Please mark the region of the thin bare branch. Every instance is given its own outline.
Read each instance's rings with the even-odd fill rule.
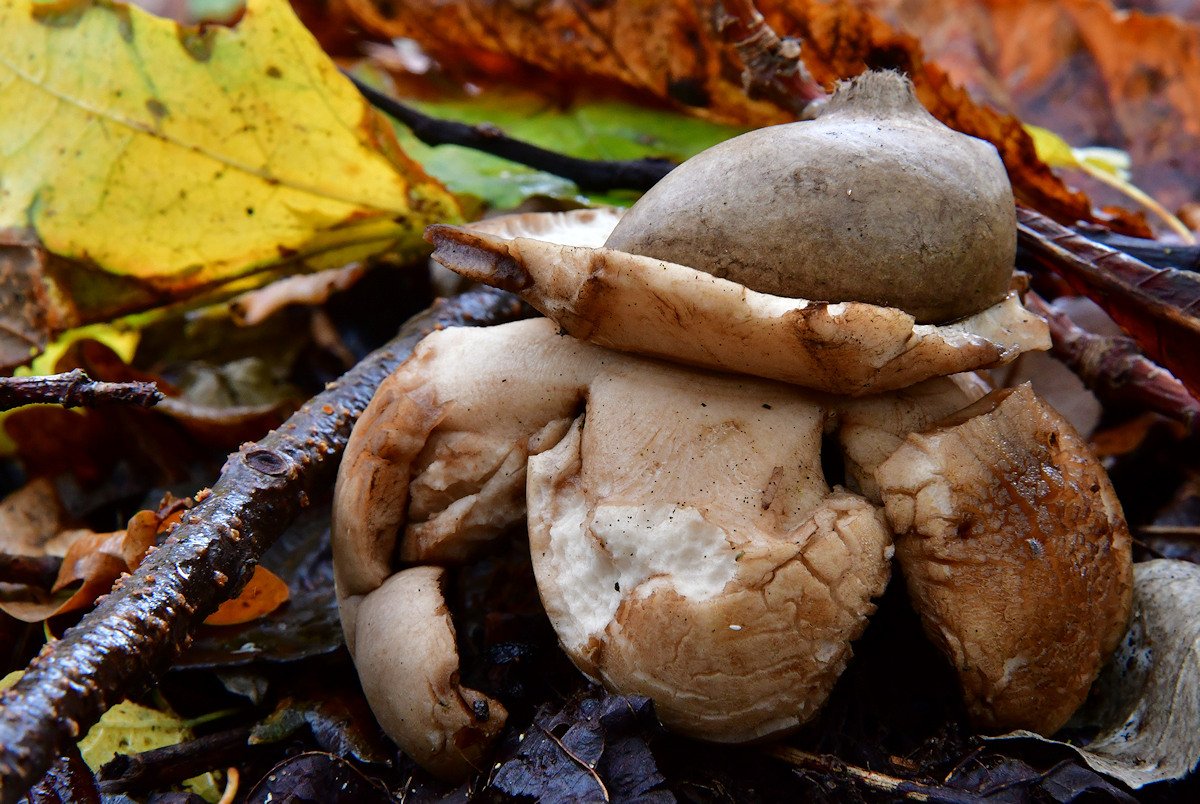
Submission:
[[[432,330],[448,326],[489,324],[521,316],[523,310],[508,294],[486,289],[443,301],[405,325],[399,336],[312,399],[277,430],[231,455],[209,497],[188,512],[169,538],[61,639],[45,646],[15,685],[0,696],[0,803],[12,804],[40,777],[67,744],[79,739],[111,705],[145,688],[187,645],[195,628],[222,602],[238,594],[252,574],[259,557],[274,542],[318,490],[330,485],[353,425],[384,378],[406,359],[417,342]]]
[[[65,407],[94,407],[117,404],[135,405],[150,407],[162,400],[163,395],[152,382],[135,382],[117,383],[94,381],[80,368],[61,374],[40,376],[0,378],[0,411],[12,409],[26,404],[39,403],[59,404]]]
[[[717,28],[726,42],[733,46],[743,64],[743,87],[749,97],[767,99],[803,118],[809,117],[827,98],[825,91],[811,76],[801,58],[801,40],[790,37],[780,37],[770,26],[751,0],[721,0],[722,13],[718,13]]]
[[[559,153],[510,137],[494,125],[473,125],[429,116],[347,75],[363,96],[374,106],[408,127],[417,138],[428,145],[457,145],[487,153],[568,179],[586,191],[605,191],[615,189],[648,190],[677,165],[670,160],[653,158],[629,161],[587,160]]]
[[[838,779],[847,780],[876,791],[907,800],[943,804],[975,804],[984,800],[979,795],[934,784],[919,783],[849,764],[835,757],[811,753],[784,745],[776,745],[765,749],[766,753],[799,769]]]
[[[242,727],[207,735],[176,744],[131,755],[119,754],[99,769],[98,778],[101,792],[108,796],[126,793],[144,794],[163,789],[205,772],[244,762],[248,755],[266,747],[249,744],[250,728]]]
[[[1025,296],[1025,305],[1048,321],[1052,340],[1052,353],[1070,367],[1103,402],[1154,411],[1194,428],[1200,417],[1200,403],[1190,395],[1182,383],[1166,370],[1144,356],[1132,338],[1117,336],[1102,336],[1086,331],[1074,323],[1068,315],[1053,308],[1034,292]]]

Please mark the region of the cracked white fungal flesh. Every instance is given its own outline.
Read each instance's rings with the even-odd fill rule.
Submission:
[[[622,362],[628,358],[558,335],[545,320],[488,328],[484,337],[456,328],[432,334],[418,345],[409,361],[383,382],[357,425],[346,450],[337,483],[333,516],[338,537],[333,547],[339,594],[362,594],[379,586],[392,571],[396,550],[404,561],[454,562],[471,558],[476,548],[525,518],[525,466],[528,455],[557,443],[580,409],[588,382],[605,364]]]
[[[912,597],[929,633],[958,668],[972,715],[987,728],[1055,729],[1075,708],[1124,626],[1129,604],[1130,540],[1107,479],[1080,439],[1026,389],[992,395],[934,426],[947,412],[981,397],[974,377],[942,378],[893,394],[859,400],[821,396],[776,382],[702,372],[610,351],[561,335],[553,322],[541,319],[485,329],[453,329],[431,334],[382,386],[350,438],[334,498],[334,548],[338,595],[348,644],[387,732],[427,767],[443,767],[428,745],[459,745],[440,719],[445,697],[412,682],[419,672],[456,682],[456,656],[446,650],[410,651],[424,616],[403,602],[396,570],[403,562],[459,562],[513,526],[528,521],[539,590],[562,644],[583,671],[619,692],[648,694],[670,728],[705,739],[740,742],[782,733],[810,718],[831,690],[885,585],[892,551],[887,525],[868,499],[827,487],[819,462],[823,431],[839,434],[851,479],[869,497],[885,500]],[[451,648],[454,639],[436,583],[429,624]],[[456,719],[479,752],[491,733]],[[457,692],[475,716],[475,692]],[[416,697],[400,706],[383,700],[391,695]],[[488,703],[489,724],[504,716]],[[411,668],[393,661],[405,649]]]
[[[846,472],[846,484],[876,505],[882,505],[882,498],[874,474],[875,470],[901,446],[908,434],[925,430],[985,396],[992,389],[978,375],[968,373],[932,379],[888,394],[844,400],[838,404],[837,435],[842,449]]]
[[[769,295],[682,265],[602,247],[563,244],[594,241],[602,221],[616,221],[616,215],[586,210],[552,214],[536,224],[529,214],[515,216],[509,228],[501,217],[489,220],[486,227],[432,226],[425,236],[436,247],[432,258],[463,276],[517,293],[573,336],[610,348],[698,366],[774,379],[837,394],[860,395],[905,387],[929,378],[1000,365],[1029,350],[1047,349],[1050,341],[1044,321],[1023,309],[1014,294],[972,316],[944,325],[919,324],[902,310],[859,302],[826,303]]]
[[[587,410],[558,445],[530,459],[528,486],[530,546],[542,599],[566,652],[585,673],[624,693],[652,697],[659,717],[672,730],[713,741],[742,742],[787,732],[808,720],[824,701],[851,655],[850,642],[860,635],[889,577],[890,536],[878,511],[857,495],[830,491],[821,472],[820,455],[824,410],[809,397],[780,385],[664,367],[650,372],[636,367],[598,377],[590,386]]]
[[[972,719],[983,729],[998,731],[1023,728],[1049,735],[1061,727],[1084,700],[1100,668],[1125,633],[1130,613],[1132,586],[1130,537],[1110,481],[1084,441],[1058,413],[1040,401],[1027,385],[992,394],[928,432],[912,435],[874,472],[897,538],[897,558],[926,632],[957,669]]]
[[[621,692],[650,695],[669,726],[710,740],[748,740],[793,728],[812,715],[828,694],[888,579],[891,543],[880,512],[856,495],[829,491],[820,472],[820,452],[826,400],[790,386],[751,378],[720,377],[620,354],[560,335],[554,323],[541,319],[485,329],[453,329],[431,334],[380,390],[356,427],[346,452],[335,495],[334,548],[338,593],[348,642],[357,662],[364,651],[405,650],[380,621],[371,625],[371,645],[364,646],[364,611],[386,617],[376,596],[389,589],[397,555],[404,561],[456,561],[526,517],[526,464],[533,455],[529,489],[531,530],[539,589],[561,640],[583,669]],[[388,689],[393,666],[382,659],[358,670],[374,689]],[[408,751],[410,735],[385,721],[383,726]],[[416,619],[389,593],[398,623]],[[563,558],[577,552],[584,564]]]

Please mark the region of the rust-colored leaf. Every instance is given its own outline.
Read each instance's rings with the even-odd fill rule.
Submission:
[[[1093,452],[1098,458],[1103,459],[1129,455],[1144,445],[1147,439],[1153,432],[1166,426],[1174,428],[1175,436],[1181,439],[1187,436],[1185,426],[1165,421],[1162,415],[1148,412],[1105,429],[1100,430],[1093,434],[1089,441]]]
[[[379,35],[412,37],[445,64],[465,64],[490,72],[536,68],[566,79],[601,80],[635,89],[703,117],[726,122],[760,126],[792,120],[792,113],[766,100],[751,100],[743,89],[741,64],[733,47],[722,40],[721,28],[726,20],[721,3],[710,0],[673,0],[650,4],[636,0],[584,3],[555,0],[533,3],[464,0],[451,4],[431,4],[401,0],[342,0],[363,26]],[[898,68],[912,76],[922,102],[947,125],[995,143],[1009,169],[1018,200],[1064,222],[1102,220],[1125,233],[1149,234],[1141,216],[1118,211],[1110,218],[1093,210],[1085,194],[1069,189],[1036,155],[1033,142],[1018,119],[979,105],[938,66],[925,60],[918,39],[900,32],[869,11],[844,2],[824,3],[817,0],[759,0],[756,5],[777,33],[802,39],[802,58],[815,79],[826,86],[870,68]]]
[[[50,542],[66,527],[66,515],[53,481],[45,477],[35,477],[25,485],[7,495],[0,503],[0,552],[11,555],[38,556],[63,554],[54,552]]]
[[[208,625],[237,625],[255,620],[270,613],[289,600],[290,594],[287,584],[276,575],[260,565],[256,567],[251,580],[237,597],[224,603],[203,622]]]
[[[109,533],[89,533],[74,541],[68,550],[53,589],[58,592],[76,583],[81,584],[71,597],[59,605],[54,615],[89,607],[99,596],[108,593],[121,574],[131,572],[138,566],[148,550],[154,544],[159,522],[157,514],[152,511],[141,511],[130,520],[126,529]]]
[[[46,260],[50,258],[31,237],[13,230],[0,231],[0,374],[7,374],[14,368],[29,361],[32,355],[42,352],[51,338],[67,328],[71,322],[69,314],[54,297],[44,277]]]
[[[1087,239],[1031,210],[1018,208],[1018,224],[1021,243],[1036,262],[1059,275],[1077,292],[1087,296],[1098,304],[1135,340],[1146,355],[1172,372],[1194,397],[1200,397],[1200,363],[1195,357],[1200,351],[1200,275],[1170,268],[1156,269],[1123,253]]]
[[[1173,211],[1200,196],[1200,24],[1170,14],[1118,9],[1115,5],[1155,10],[1153,3],[1117,4],[1100,0],[927,0],[918,4],[901,0],[866,0],[870,9],[920,40],[927,55],[976,98],[1017,114],[1023,121],[1052,129],[1074,145],[1102,145],[1124,149],[1132,158],[1132,181]],[[1159,4],[1160,11],[1180,10],[1183,4]]]

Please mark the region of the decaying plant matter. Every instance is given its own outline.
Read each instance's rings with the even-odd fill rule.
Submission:
[[[1003,184],[1003,171],[963,144],[964,161],[986,173],[959,185],[961,165],[940,173],[929,164],[955,134],[911,111],[911,87],[895,74],[866,76],[840,89],[823,111],[838,121],[828,134],[762,129],[685,163],[622,218],[605,210],[496,219],[469,227],[431,226],[436,259],[467,276],[517,292],[553,320],[431,336],[383,386],[352,436],[335,495],[334,544],[343,624],[370,700],[391,735],[428,768],[448,777],[476,770],[503,711],[458,684],[453,651],[394,660],[422,629],[413,610],[396,604],[395,586],[419,584],[423,595],[438,595],[437,573],[419,564],[459,564],[516,523],[527,521],[539,591],[563,648],[581,671],[619,693],[648,695],[668,728],[713,741],[744,742],[793,731],[823,704],[887,581],[895,534],[910,594],[934,641],[961,672],[969,709],[979,728],[1055,730],[1078,705],[1128,623],[1132,589],[1129,535],[1107,478],[1080,438],[1026,388],[984,396],[979,383],[942,376],[997,365],[1049,344],[1046,327],[1008,292],[1016,233],[1009,193],[991,189],[959,219],[939,220],[931,211],[960,205],[981,185]],[[865,287],[804,300],[794,288],[817,289],[835,266],[805,262],[821,248],[836,258],[859,248],[846,273]],[[820,210],[795,212],[791,199],[809,181],[832,197],[859,194],[810,235],[799,232]],[[846,456],[849,491],[821,471],[822,433],[837,432]],[[1024,585],[1062,593],[1017,619],[1003,615]],[[967,306],[945,307],[921,294],[930,271],[934,287],[955,287]],[[960,270],[986,264],[984,286],[963,288],[937,272]],[[433,598],[424,626],[453,646],[444,610]],[[864,234],[886,209],[899,219],[878,238]],[[962,236],[991,244],[968,259],[955,251]],[[900,232],[922,242],[917,256],[901,260]],[[916,194],[931,213],[909,221],[903,210]],[[959,589],[953,579],[958,568],[989,576]],[[465,704],[449,725],[442,689]],[[837,140],[865,117],[862,142]],[[1103,601],[1075,618],[1086,596]],[[939,246],[942,226],[960,233]],[[766,276],[769,293],[751,289]]]
[[[431,330],[447,326],[495,323],[519,315],[519,307],[508,295],[484,290],[446,301],[410,322],[396,339],[367,358],[338,382],[314,398],[274,433],[232,455],[208,499],[190,511],[180,528],[111,594],[60,640],[47,645],[14,687],[0,695],[0,802],[14,802],[46,770],[65,745],[80,738],[108,707],[143,687],[187,644],[195,627],[224,600],[236,594],[252,575],[256,559],[298,513],[311,492],[330,481],[352,426],[381,380],[409,355],[414,345]]]

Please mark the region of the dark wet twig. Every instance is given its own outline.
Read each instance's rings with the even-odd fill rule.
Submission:
[[[168,788],[194,776],[217,769],[244,764],[248,753],[268,747],[248,745],[251,728],[245,727],[218,732],[176,744],[131,755],[119,754],[99,769],[98,777],[100,792],[107,796],[123,793],[147,793]]]
[[[92,380],[81,368],[61,374],[41,376],[0,378],[0,411],[8,410],[28,404],[39,403],[59,404],[65,407],[95,407],[105,405],[121,404],[151,407],[163,399],[163,395],[152,382],[135,382],[115,383]]]
[[[1149,239],[1132,237],[1116,233],[1095,225],[1079,226],[1079,232],[1087,238],[1119,250],[1156,268],[1172,268],[1200,273],[1200,246],[1195,246],[1171,244]]]
[[[982,796],[969,792],[934,784],[919,783],[849,764],[833,756],[812,753],[782,745],[765,748],[767,754],[788,763],[797,769],[840,780],[849,781],[896,798],[940,804],[976,804],[985,800]]]
[[[277,430],[231,455],[210,495],[188,512],[168,540],[61,639],[45,646],[15,685],[0,696],[0,803],[14,803],[48,768],[65,745],[80,738],[111,705],[142,690],[189,643],[193,630],[222,602],[240,593],[265,549],[274,542],[312,496],[331,483],[353,425],[378,386],[410,353],[422,336],[435,329],[459,325],[485,325],[521,317],[524,309],[509,295],[486,288],[441,302],[406,324],[397,338],[372,354],[304,406]]]
[[[473,125],[429,116],[363,83],[352,76],[348,76],[365,98],[374,106],[408,127],[417,138],[427,145],[456,145],[487,153],[568,179],[585,191],[601,191],[624,189],[643,191],[649,189],[676,166],[674,162],[664,159],[650,158],[628,161],[591,160],[574,157],[546,149],[508,136],[497,127],[486,124]]]
[[[63,559],[53,556],[29,556],[0,553],[0,583],[9,583],[22,584],[48,590],[54,585]]]
[[[794,113],[801,118],[809,117],[827,98],[825,91],[810,75],[801,58],[801,43],[799,39],[779,36],[766,22],[752,0],[721,0],[722,13],[718,13],[717,28],[725,41],[734,47],[743,65],[743,87],[749,97],[766,99]]]
[[[1103,336],[1089,332],[1076,325],[1067,314],[1054,309],[1034,292],[1025,296],[1025,306],[1048,321],[1053,344],[1052,353],[1070,367],[1105,404],[1118,404],[1156,412],[1194,428],[1200,417],[1200,404],[1174,376],[1143,355],[1132,338],[1121,336]]]

